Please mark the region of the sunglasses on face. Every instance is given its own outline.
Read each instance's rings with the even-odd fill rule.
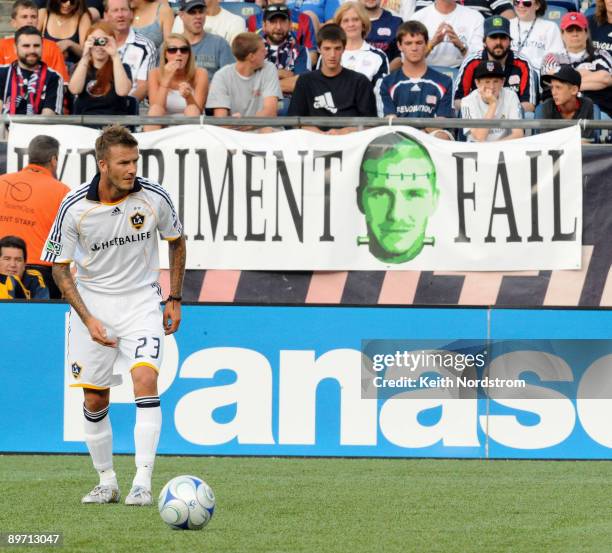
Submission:
[[[183,46],[179,47],[168,47],[166,50],[167,53],[174,54],[178,52],[183,53],[181,54],[186,54],[190,52],[190,48],[187,46]]]
[[[524,8],[529,8],[533,6],[534,2],[531,0],[513,0],[513,5],[516,7],[522,4]]]

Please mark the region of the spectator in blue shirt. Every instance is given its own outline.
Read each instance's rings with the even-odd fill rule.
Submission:
[[[391,71],[398,70],[402,63],[396,40],[397,31],[402,23],[401,17],[395,16],[389,11],[381,7],[381,0],[360,0],[371,22],[371,27],[369,32],[365,39],[370,45],[383,51],[387,56],[389,63],[389,67]]]
[[[384,116],[431,118],[440,117],[452,117],[452,82],[450,77],[428,67],[426,60],[428,40],[429,40],[427,28],[419,21],[408,21],[401,25],[397,34],[397,45],[403,56],[403,62],[401,68],[387,76],[383,79],[379,92],[382,103]],[[425,130],[440,139],[453,140],[452,134],[445,129],[428,128]]]

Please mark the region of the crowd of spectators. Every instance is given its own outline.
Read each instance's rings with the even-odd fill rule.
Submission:
[[[69,113],[81,114],[174,116],[273,117],[279,115],[333,117],[464,118],[466,127],[458,133],[432,126],[423,129],[439,139],[481,142],[519,138],[524,134],[522,129],[471,127],[470,119],[513,120],[525,117],[581,120],[612,116],[612,0],[596,0],[586,14],[579,11],[566,12],[556,20],[547,18],[547,0],[353,0],[256,0],[261,10],[245,19],[230,12],[217,0],[46,0],[15,0],[10,20],[15,33],[0,40],[0,108],[5,114],[46,115]],[[59,144],[54,138],[39,135],[29,144],[29,163],[21,172],[0,176],[0,197],[8,199],[28,188],[28,216],[8,201],[0,214],[0,298],[47,299],[60,297],[49,268],[38,257],[56,211],[68,188],[57,179]],[[304,127],[317,133],[346,134],[356,128],[332,126]],[[583,142],[593,141],[595,132],[582,128]],[[146,125],[143,130],[155,130],[160,126]]]
[[[48,0],[42,5],[29,0],[15,0],[11,18],[15,34],[0,40],[0,98],[2,113],[31,115],[78,114],[177,116],[268,117],[290,115],[448,118],[523,118],[546,113],[553,118],[580,119],[586,113],[604,117],[612,116],[612,0],[596,0],[587,15],[571,11],[556,20],[548,18],[547,0],[386,0],[329,0],[257,0],[258,11],[246,19],[233,13],[220,0]],[[523,133],[494,128],[486,132],[470,128],[468,122],[460,138],[481,141],[515,138]],[[562,83],[579,87],[575,100],[556,103],[564,94],[551,92]],[[450,132],[428,128],[439,139],[457,138]],[[581,78],[567,80],[567,67],[574,69]],[[549,78],[556,73],[565,75],[565,80]],[[147,124],[145,131],[160,127]]]

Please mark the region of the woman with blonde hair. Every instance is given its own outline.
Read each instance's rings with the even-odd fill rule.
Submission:
[[[130,67],[122,64],[111,26],[106,22],[100,21],[90,27],[86,35],[81,59],[75,69],[68,85],[69,91],[76,96],[73,112],[77,114],[91,114],[126,115],[130,114],[128,95],[132,87]]]
[[[44,37],[57,43],[64,55],[70,73],[81,57],[87,32],[92,23],[90,15],[84,0],[48,0],[46,8],[39,9],[39,29]]]
[[[208,92],[208,75],[206,70],[196,67],[193,53],[188,39],[182,34],[171,33],[163,44],[160,53],[160,66],[150,71],[148,78],[148,84],[150,108],[148,114],[154,116],[174,115],[197,116],[202,115]],[[160,129],[160,126],[148,126],[144,127],[145,131]]]
[[[386,54],[381,50],[372,46],[364,40],[371,28],[370,19],[360,2],[349,1],[342,4],[335,13],[333,21],[343,29],[347,37],[347,43],[341,61],[343,67],[362,73],[376,86],[382,78],[389,73],[389,64]]]

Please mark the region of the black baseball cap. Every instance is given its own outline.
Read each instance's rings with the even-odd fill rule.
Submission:
[[[500,63],[495,61],[487,60],[489,61],[481,61],[477,66],[474,71],[474,78],[477,79],[488,77],[498,77],[504,79],[505,75],[504,71]]]
[[[564,64],[559,66],[559,69],[554,73],[543,75],[541,79],[543,83],[550,85],[552,80],[556,80],[564,82],[580,87],[581,85],[581,76],[579,72],[570,65]]]
[[[206,4],[204,0],[183,0],[185,1],[181,2],[180,11],[184,11],[187,12],[192,9],[196,7],[201,7],[206,8]]]
[[[283,17],[290,20],[290,12],[288,7],[284,4],[270,4],[264,8],[263,13],[263,20],[269,20],[275,17]]]
[[[487,37],[493,35],[505,35],[511,38],[510,29],[510,24],[509,20],[501,16],[496,15],[485,19],[484,24],[484,36]]]

